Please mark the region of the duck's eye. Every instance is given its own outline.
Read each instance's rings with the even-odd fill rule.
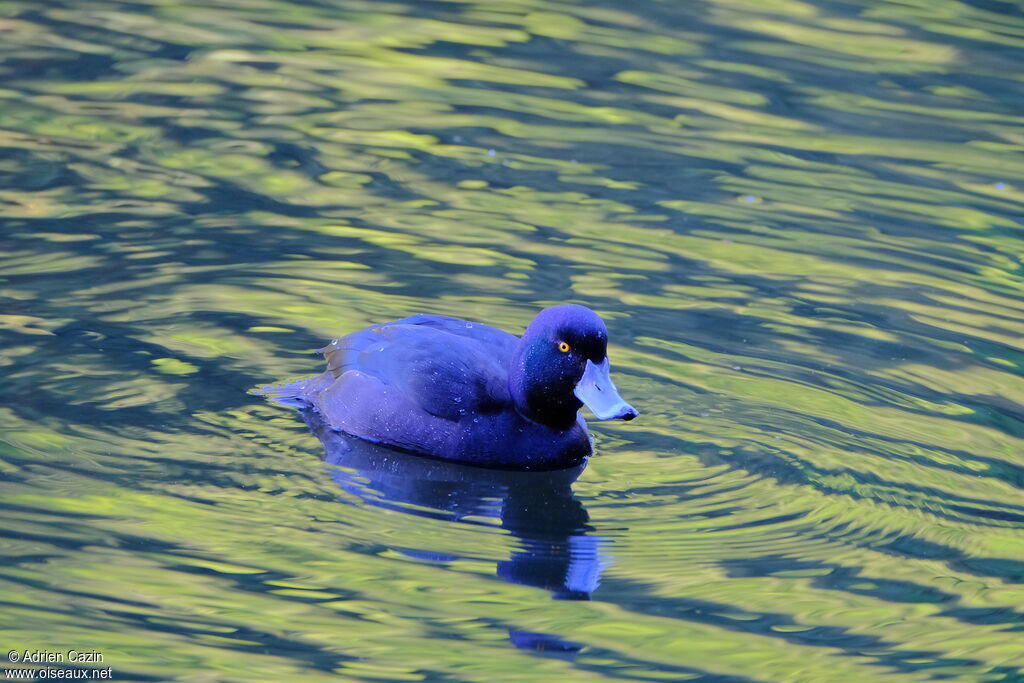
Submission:
[[[560,342],[558,347],[561,352],[565,353],[569,352],[571,348],[570,346],[567,342],[563,341],[561,342]]]

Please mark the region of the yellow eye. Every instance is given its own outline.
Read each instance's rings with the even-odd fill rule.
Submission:
[[[569,352],[571,347],[570,346],[567,342],[563,341],[559,343],[559,347],[558,347],[561,352],[565,353]]]

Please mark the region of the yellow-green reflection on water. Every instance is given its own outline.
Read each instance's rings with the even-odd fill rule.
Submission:
[[[97,649],[121,680],[719,680],[723,681],[1016,680],[1024,674],[1020,634],[1024,596],[1023,268],[1024,137],[1018,57],[1024,19],[1012,3],[769,2],[586,4],[225,1],[207,2],[0,2],[0,356],[6,400],[0,408],[0,630],[12,649]],[[414,467],[404,475],[323,459],[324,448],[294,413],[247,394],[253,386],[318,370],[312,349],[328,338],[418,311],[454,315],[520,331],[539,307],[568,300],[589,304],[609,321],[618,384],[643,418],[595,428],[599,452],[574,485],[511,492],[474,478],[455,487]]]

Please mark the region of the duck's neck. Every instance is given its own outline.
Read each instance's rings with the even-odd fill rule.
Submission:
[[[541,345],[531,343],[524,335],[513,354],[509,369],[508,388],[517,410],[523,417],[557,430],[568,430],[576,424],[578,412],[582,404],[574,395],[571,381],[550,372],[551,366],[545,362]]]

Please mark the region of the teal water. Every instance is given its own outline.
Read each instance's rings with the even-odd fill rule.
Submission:
[[[190,4],[170,0],[0,1],[0,643],[15,651],[101,651],[116,680],[730,681],[1016,681],[1024,678],[1024,342],[1024,125],[1024,8],[1019,2],[741,1],[611,3],[216,0]],[[532,476],[444,467],[315,435],[296,412],[249,393],[256,386],[319,372],[322,342],[371,324],[420,312],[456,315],[519,333],[541,307],[566,300],[590,305],[608,321],[616,385],[642,415],[631,423],[593,424],[597,452],[583,472]]]

